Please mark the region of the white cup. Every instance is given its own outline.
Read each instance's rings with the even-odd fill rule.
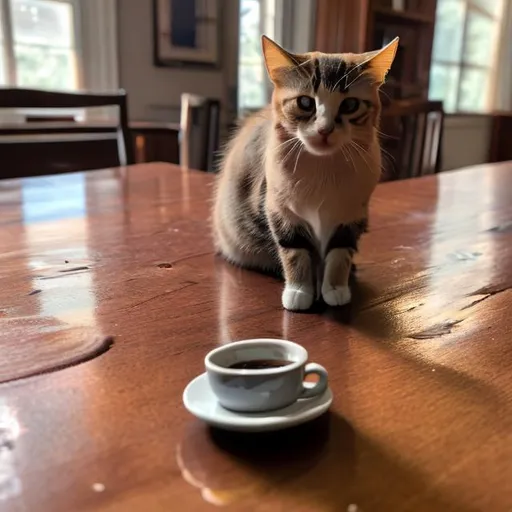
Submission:
[[[307,399],[322,394],[328,387],[328,373],[322,366],[315,363],[307,363],[308,353],[303,347],[290,341],[271,339],[254,339],[231,343],[212,350],[205,358],[205,365],[210,385],[221,405],[227,409],[242,412],[261,412],[283,408],[300,399]],[[250,361],[287,361],[286,365],[275,367],[267,367],[262,369],[232,368],[231,366]],[[320,379],[314,384],[304,383],[305,376],[315,373]]]

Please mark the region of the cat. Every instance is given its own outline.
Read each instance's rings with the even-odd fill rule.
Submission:
[[[267,71],[274,88],[271,104],[247,119],[227,146],[218,176],[213,213],[213,232],[217,251],[231,263],[248,268],[281,273],[285,281],[281,304],[289,311],[308,310],[320,296],[329,306],[343,306],[351,301],[349,282],[353,256],[357,249],[360,236],[366,229],[369,201],[381,175],[381,157],[378,129],[381,108],[379,90],[394,59],[398,44],[398,37],[381,50],[359,54],[290,53],[269,38],[262,36],[262,48]]]

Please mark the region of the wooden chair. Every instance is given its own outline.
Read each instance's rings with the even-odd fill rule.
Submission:
[[[124,91],[113,94],[88,94],[55,92],[25,89],[0,89],[0,109],[85,109],[99,107],[118,107],[119,119],[117,126],[95,126],[69,122],[42,122],[42,117],[35,122],[8,126],[0,124],[0,178],[30,176],[68,172],[130,164],[134,163],[133,143],[128,124],[127,97]]]
[[[180,165],[186,168],[202,170],[209,172],[214,172],[216,168],[217,153],[219,148],[220,110],[220,102],[215,99],[211,99],[195,95],[184,93],[181,97],[180,144]]]
[[[442,141],[444,120],[443,103],[438,101],[414,100],[392,102],[389,107],[383,109],[381,121],[381,143],[384,151],[383,156],[384,168],[383,181],[416,177],[439,172],[441,168]]]
[[[511,160],[512,162],[512,112],[502,112],[496,111],[492,113],[492,124],[491,141],[489,155],[489,162],[499,162]]]

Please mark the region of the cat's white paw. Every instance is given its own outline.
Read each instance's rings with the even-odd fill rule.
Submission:
[[[282,303],[284,308],[290,311],[294,311],[307,310],[313,305],[314,297],[313,289],[309,287],[302,285],[287,284],[283,290],[282,299]]]
[[[322,295],[325,302],[330,306],[341,306],[350,303],[351,299],[351,292],[349,286],[334,287],[330,286],[322,286]]]

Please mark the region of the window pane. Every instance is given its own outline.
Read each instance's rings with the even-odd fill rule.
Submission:
[[[61,90],[72,90],[77,88],[76,69],[74,54],[73,50],[15,44],[15,52],[17,67],[17,81],[19,86],[35,87],[39,88]]]
[[[267,103],[266,96],[265,79],[263,66],[261,64],[251,65],[241,65],[239,73],[240,87],[240,108],[259,108]]]
[[[464,111],[477,112],[485,110],[487,106],[490,80],[489,82],[489,73],[487,70],[473,69],[463,69],[461,75],[459,102],[458,109]]]
[[[433,59],[448,62],[460,62],[462,53],[462,45],[464,32],[465,4],[462,0],[438,0],[437,4],[435,29],[433,49]]]
[[[263,106],[266,102],[266,86],[263,61],[261,50],[260,35],[260,0],[241,0],[240,9],[240,39],[239,62],[239,108],[257,108]]]
[[[3,31],[1,30],[2,24],[2,9],[0,5],[0,85],[6,85],[6,81],[5,58],[4,54],[5,50],[3,43]]]
[[[431,69],[429,93],[429,98],[432,100],[443,100],[445,111],[452,112],[456,110],[457,102],[457,93],[460,68],[454,65],[444,65],[433,63]]]
[[[464,63],[487,66],[491,66],[494,60],[494,51],[496,47],[496,41],[499,29],[499,23],[490,18],[475,11],[469,11],[468,13],[466,41],[465,42],[463,60]]]
[[[477,6],[486,11],[490,14],[494,16],[499,16],[501,12],[503,3],[502,0],[472,0],[472,3]]]
[[[63,2],[47,0],[12,0],[13,37],[16,43],[31,44],[36,44],[72,48],[74,47],[74,38],[73,29],[74,25],[73,9],[71,4]]]

